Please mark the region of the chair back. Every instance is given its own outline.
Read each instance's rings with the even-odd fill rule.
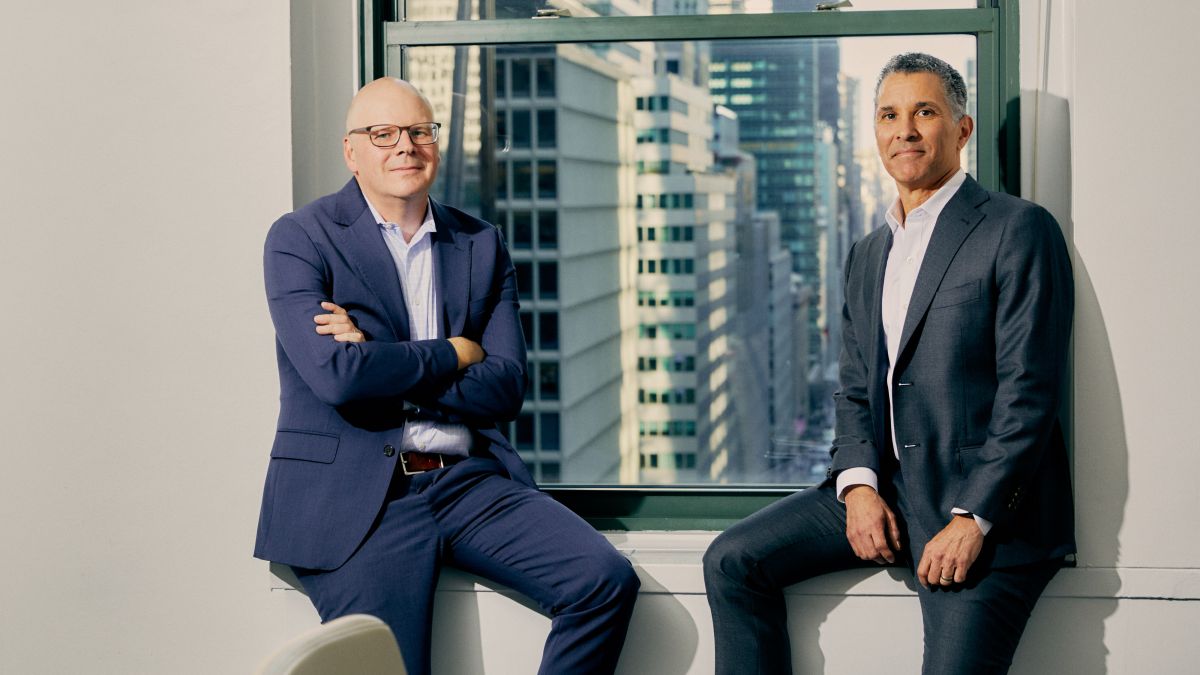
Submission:
[[[406,671],[396,640],[387,625],[378,618],[363,614],[355,614],[337,618],[302,634],[286,644],[267,660],[258,671],[258,675],[406,675]]]

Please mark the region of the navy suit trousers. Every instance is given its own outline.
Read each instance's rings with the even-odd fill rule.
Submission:
[[[352,613],[366,613],[383,619],[393,629],[410,675],[425,675],[431,672],[430,654],[432,606],[440,568],[444,563],[510,587],[531,598],[552,620],[539,673],[611,673],[615,670],[640,583],[629,561],[587,523],[548,496],[508,478],[498,460],[471,457],[448,467],[410,476],[396,475],[390,500],[363,544],[344,565],[332,571],[294,570],[324,621]]]
[[[765,508],[731,527],[714,540],[704,558],[705,583],[714,625],[717,675],[785,675],[792,672],[792,658],[784,596],[785,587],[828,572],[879,565],[857,558],[846,539],[846,512],[830,484],[800,491]],[[1059,567],[1061,560],[1019,567],[973,571],[964,585],[928,590],[915,583],[921,606],[924,632],[923,675],[977,675],[1006,673],[1035,602]],[[863,634],[863,649],[874,649],[870,635]],[[908,567],[912,570],[912,561],[899,556]],[[881,662],[887,659],[886,652],[880,651]]]

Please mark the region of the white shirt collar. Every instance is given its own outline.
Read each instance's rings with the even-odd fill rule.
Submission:
[[[946,205],[965,181],[966,175],[965,171],[960,168],[952,177],[927,200],[906,216],[909,217],[918,216],[928,218],[927,222],[935,223]],[[900,218],[901,206],[899,196],[896,196],[886,214],[886,222],[894,235],[901,224]]]
[[[431,202],[427,201],[427,207],[425,213],[424,219],[421,226],[407,244],[410,247],[416,244],[426,235],[437,231],[435,221],[433,215]],[[376,223],[385,229],[394,229],[399,227],[397,224],[386,221],[364,195],[364,198]]]

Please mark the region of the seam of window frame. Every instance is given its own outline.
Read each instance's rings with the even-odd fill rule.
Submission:
[[[980,0],[976,9],[906,10],[726,15],[592,17],[548,19],[424,21],[404,21],[404,0],[396,8],[401,21],[377,21],[363,12],[362,36],[377,36],[371,51],[361,51],[364,62],[370,52],[373,63],[362,63],[362,73],[399,73],[403,78],[405,50],[412,47],[621,42],[779,38],[804,39],[876,36],[967,34],[976,36],[977,180],[987,188],[1019,195],[1019,0]],[[585,485],[560,484],[541,488],[600,530],[721,530],[794,491],[799,486]]]

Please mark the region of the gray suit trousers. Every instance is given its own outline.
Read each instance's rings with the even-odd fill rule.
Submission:
[[[855,556],[846,538],[846,512],[831,483],[804,490],[778,501],[731,527],[715,539],[704,557],[705,583],[714,625],[717,675],[785,675],[792,672],[792,655],[783,590],[788,586],[828,572],[878,565]],[[930,591],[914,582],[921,605],[924,631],[923,675],[975,675],[1007,672],[1028,619],[1039,596],[1062,563],[1058,560],[1017,567],[974,570],[964,585]],[[862,649],[872,649],[877,638],[864,632]],[[913,560],[897,562],[912,571]]]

